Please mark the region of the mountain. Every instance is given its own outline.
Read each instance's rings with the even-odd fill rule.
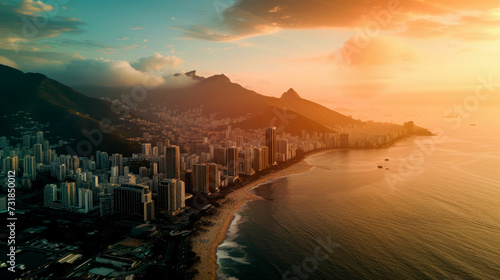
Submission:
[[[282,94],[281,99],[292,99],[290,100],[297,99],[302,99],[296,91],[292,88],[291,87],[288,91]]]
[[[92,145],[92,154],[100,148],[109,152],[122,152],[131,150],[124,138],[135,135],[139,130],[123,120],[111,110],[111,103],[86,96],[69,87],[64,85],[41,74],[23,72],[7,66],[0,65],[0,94],[3,101],[0,105],[0,111],[3,116],[2,123],[0,127],[0,135],[15,135],[16,130],[27,125],[13,115],[20,111],[28,112],[31,119],[44,123],[49,123],[48,131],[54,136],[62,136],[63,140],[75,139],[70,146],[74,151],[78,151],[77,145],[80,141],[89,139],[83,133],[84,129],[94,132],[100,129],[101,119],[109,119],[113,125],[121,126],[110,133],[103,133],[103,141],[94,141],[97,145]],[[94,134],[95,140],[101,140]]]
[[[291,111],[304,117],[328,127],[357,123],[357,121],[321,105],[307,100],[300,97],[298,93],[291,89],[286,92],[279,98],[271,97],[262,95],[254,91],[247,89],[236,83],[233,83],[227,76],[220,74],[204,79],[197,76],[197,83],[193,85],[183,88],[171,89],[160,88],[152,91],[148,96],[150,102],[155,103],[163,103],[172,105],[184,110],[203,106],[205,113],[218,113],[220,117],[234,117],[263,112],[272,107],[280,110]]]

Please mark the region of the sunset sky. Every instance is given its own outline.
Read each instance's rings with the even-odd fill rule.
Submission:
[[[500,2],[496,0],[414,0],[333,1],[323,0],[264,0],[110,1],[46,1],[24,0],[20,1],[0,1],[0,62],[29,72],[40,72],[71,86],[86,84],[102,86],[129,86],[141,83],[147,70],[158,76],[158,83],[171,86],[180,84],[167,76],[172,73],[196,70],[202,76],[224,73],[233,81],[265,95],[278,96],[292,86],[303,97],[326,105],[332,108],[390,100],[404,102],[459,102],[479,84],[478,77],[491,75],[493,80],[500,81]],[[498,94],[485,102],[492,104],[499,104]]]

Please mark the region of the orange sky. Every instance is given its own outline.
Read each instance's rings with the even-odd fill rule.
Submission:
[[[185,1],[181,2],[155,1],[117,5],[118,1],[72,1],[61,7],[33,0],[0,1],[0,63],[11,65],[22,70],[41,72],[72,86],[91,84],[99,86],[129,86],[142,82],[146,69],[153,69],[157,82],[167,85],[183,83],[169,78],[168,74],[196,69],[201,76],[224,73],[234,81],[265,95],[279,96],[291,86],[304,97],[331,107],[363,107],[371,104],[392,102],[401,105],[449,103],[462,100],[472,93],[480,83],[479,77],[489,77],[493,84],[500,80],[500,2],[496,0],[457,1],[445,0],[363,0],[341,1],[319,0],[245,0]],[[32,34],[23,34],[23,23],[48,14],[47,23],[38,27]],[[499,94],[492,94],[483,104],[500,104]]]

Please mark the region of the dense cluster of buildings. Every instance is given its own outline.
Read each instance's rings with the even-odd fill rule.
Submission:
[[[133,120],[150,129],[141,139],[130,139],[140,143],[140,153],[135,153],[128,157],[118,153],[110,154],[104,151],[97,151],[91,157],[81,157],[74,155],[57,154],[54,149],[62,143],[51,145],[44,137],[44,131],[22,135],[21,141],[12,147],[6,137],[0,137],[0,162],[2,172],[0,178],[2,185],[6,186],[6,175],[9,170],[17,171],[21,188],[30,189],[38,174],[45,174],[55,179],[55,183],[45,185],[43,192],[43,205],[63,211],[98,214],[102,216],[118,213],[146,221],[153,219],[159,214],[172,216],[182,212],[186,206],[186,201],[198,192],[207,195],[215,193],[234,182],[241,176],[250,175],[263,170],[271,166],[294,158],[299,153],[327,147],[333,148],[368,147],[387,144],[397,138],[412,133],[413,123],[409,122],[403,126],[370,122],[336,128],[339,133],[320,133],[303,131],[301,135],[292,135],[274,127],[258,130],[245,131],[241,129],[231,127],[231,120],[223,119],[216,122],[218,126],[214,126],[215,115],[204,116],[200,108],[177,114],[167,111],[158,116],[165,121],[150,128],[151,124],[139,119]],[[191,125],[182,130],[177,127],[191,121]],[[222,130],[215,130],[221,125],[226,127]]]

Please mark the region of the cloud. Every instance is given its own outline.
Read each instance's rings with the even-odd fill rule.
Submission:
[[[136,69],[145,72],[155,71],[160,72],[167,72],[176,69],[180,68],[184,62],[181,58],[174,56],[163,56],[159,54],[154,54],[154,55],[140,59],[136,62],[131,65]]]
[[[19,5],[15,10],[19,13],[25,15],[32,15],[43,12],[53,11],[54,9],[53,5],[48,5],[40,1],[27,0],[23,0],[23,1],[19,3]]]
[[[13,61],[3,56],[0,56],[0,64],[6,65],[11,67],[13,68],[20,69],[20,67]]]
[[[130,50],[138,48],[140,46],[137,44],[131,44],[133,45],[129,45],[121,48],[124,50]]]
[[[360,45],[361,40],[357,37],[353,36],[345,42],[339,50],[333,53],[328,57],[330,62],[334,61],[339,70],[335,72],[336,78],[333,83],[335,90],[340,93],[355,99],[372,99],[380,95],[393,90],[395,85],[399,83],[404,78],[415,77],[421,70],[425,61],[422,54],[403,40],[395,37],[383,36],[372,37],[365,45]]]
[[[195,82],[190,78],[183,75],[173,76],[174,68],[180,67],[184,61],[177,57],[172,56],[166,57],[156,54],[149,57],[142,58],[132,64],[126,61],[120,60],[111,60],[102,58],[94,59],[86,59],[76,52],[64,63],[59,65],[49,66],[45,66],[37,69],[36,72],[41,72],[54,79],[72,87],[86,86],[109,87],[132,87],[138,85],[142,85],[164,87],[177,87],[189,85]]]
[[[275,7],[269,10],[268,12],[271,13],[275,13],[282,9],[282,7],[280,6],[275,6]]]
[[[113,50],[116,48],[114,47],[97,41],[91,40],[80,40],[66,39],[62,39],[57,41],[57,44],[63,46],[75,47],[82,48],[95,48],[102,49]]]
[[[336,52],[330,55],[329,58],[351,66],[376,65],[381,65],[398,64],[412,62],[420,60],[421,56],[419,52],[402,41],[393,37],[381,36],[370,38],[367,44],[360,44],[361,40],[356,37],[352,37]]]
[[[439,0],[433,1],[411,0],[402,1],[398,0],[353,0],[347,1],[311,0],[307,1],[299,0],[278,0],[274,1],[262,0],[241,0],[234,5],[218,12],[221,21],[180,28],[185,32],[185,38],[215,41],[224,41],[237,40],[251,36],[266,34],[283,29],[345,28],[361,27],[368,21],[377,21],[382,29],[395,32],[408,24],[418,26],[418,19],[433,17],[443,17],[451,15],[463,15],[467,13],[475,13],[478,18],[484,17],[494,9],[498,9],[500,5],[497,0],[479,0],[475,1],[459,0]],[[449,25],[466,28],[472,22],[465,20],[457,23],[439,22],[440,27],[445,27]],[[409,37],[417,32],[404,32]],[[458,29],[455,35],[460,35]],[[389,19],[386,23],[385,18]]]
[[[53,76],[62,82],[72,86],[79,86],[83,85],[87,86],[120,87],[134,86],[143,84],[145,82],[149,85],[158,85],[162,84],[166,81],[160,76],[142,72],[131,66],[129,62],[118,60],[111,60],[100,58],[98,59],[76,59],[72,60],[62,68],[53,72]]]
[[[27,41],[31,41],[39,39],[56,37],[64,33],[77,34],[84,32],[81,27],[84,23],[74,18],[59,16],[57,14],[59,10],[52,6],[39,1],[27,0],[10,4],[0,3],[0,48],[22,48],[24,44],[9,45],[5,44],[13,39]]]
[[[478,14],[477,13],[470,15],[462,15],[454,22],[445,23],[432,19],[421,18],[409,21],[406,24],[406,30],[400,35],[411,37],[431,37],[444,36],[470,40],[498,40],[500,33],[500,15],[496,15],[492,13]]]

